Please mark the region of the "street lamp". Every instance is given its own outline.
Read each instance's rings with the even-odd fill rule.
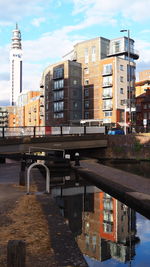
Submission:
[[[129,115],[130,129],[131,127],[131,79],[130,64],[130,30],[124,29],[125,30],[120,30],[120,32],[127,32],[128,36],[128,80],[129,84],[128,82],[129,94],[128,98],[129,106]]]
[[[85,79],[84,75],[86,70],[88,70],[88,68],[86,65],[84,68],[83,66],[82,73],[82,87],[83,85],[82,92],[82,119],[84,119],[84,101],[85,103],[84,94],[84,77]]]

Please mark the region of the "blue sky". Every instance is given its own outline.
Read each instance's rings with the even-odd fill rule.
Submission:
[[[144,69],[150,69],[150,18],[149,14],[150,6],[150,0],[62,0],[28,0],[24,1],[20,0],[0,0],[0,60],[1,64],[0,73],[0,105],[9,103],[10,86],[9,83],[9,57],[12,32],[17,21],[22,34],[23,60],[23,90],[38,90],[41,77],[43,71],[48,65],[60,60],[64,54],[71,50],[74,44],[80,41],[96,37],[101,36],[111,39],[121,36],[120,29],[130,29],[131,36],[135,41],[135,48],[140,52],[140,58],[137,62],[137,73]]]

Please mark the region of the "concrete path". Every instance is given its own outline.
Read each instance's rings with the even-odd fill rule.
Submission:
[[[145,178],[134,174],[103,165],[91,160],[80,161],[80,167],[74,167],[80,175],[86,179],[90,180],[90,181],[101,189],[105,191],[139,212],[148,218],[150,218],[150,179]]]

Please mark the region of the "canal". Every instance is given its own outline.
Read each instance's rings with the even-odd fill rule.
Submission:
[[[150,221],[126,205],[95,186],[89,183],[80,177],[76,178],[74,174],[63,177],[56,177],[52,179],[51,192],[52,196],[54,197],[62,215],[69,226],[80,249],[89,267],[104,267],[115,266],[119,267],[128,266],[139,267],[141,266],[148,267],[150,260]],[[126,164],[123,168],[127,170]],[[128,172],[129,170],[129,162],[128,165]],[[134,169],[138,172],[137,168]],[[149,177],[149,175],[145,176],[145,177]]]

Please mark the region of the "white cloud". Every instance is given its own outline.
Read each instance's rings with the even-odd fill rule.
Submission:
[[[0,96],[0,106],[2,102],[8,102],[9,101],[10,91],[10,82],[9,81],[1,80],[0,85],[0,93],[1,91]]]
[[[21,18],[21,17],[26,15],[27,16],[33,14],[39,13],[42,9],[41,5],[40,7],[40,2],[43,2],[39,0],[25,0],[27,1],[13,0],[15,1],[8,0],[2,1],[4,0],[0,0],[0,16],[1,20],[5,21],[7,20],[9,21],[13,19],[17,20]]]
[[[106,15],[109,21],[110,20],[115,19],[115,17],[119,14],[121,18],[121,16],[130,20],[137,21],[141,21],[149,19],[150,0],[136,0],[132,1],[128,0],[113,0],[115,1],[109,0],[71,0],[74,4],[74,8],[73,13],[75,15],[83,12],[85,14],[86,20],[87,20],[92,17],[101,17],[101,20],[105,18]]]
[[[40,18],[34,18],[31,23],[33,25],[37,27],[39,27],[41,23],[45,22],[47,20],[43,17],[38,17]]]

